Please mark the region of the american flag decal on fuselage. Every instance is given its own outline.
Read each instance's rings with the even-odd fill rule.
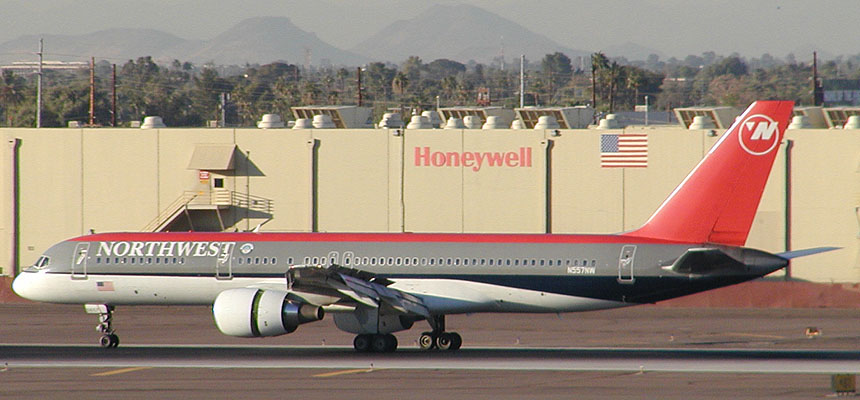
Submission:
[[[648,157],[648,138],[646,134],[602,134],[600,144],[600,159],[602,168],[620,168],[627,167],[642,168],[647,167]]]

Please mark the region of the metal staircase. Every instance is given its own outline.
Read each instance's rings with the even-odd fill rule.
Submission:
[[[188,224],[193,228],[194,224],[191,215],[191,211],[214,211],[222,231],[225,228],[220,211],[233,207],[255,211],[270,215],[274,213],[274,204],[273,200],[223,189],[215,189],[209,192],[186,191],[161,211],[158,216],[149,222],[142,230],[146,232],[162,232],[184,214],[188,220]]]

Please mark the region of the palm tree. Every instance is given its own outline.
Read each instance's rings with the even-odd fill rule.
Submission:
[[[404,94],[409,83],[409,78],[402,72],[397,72],[392,81],[392,88],[393,92],[397,94],[402,96]]]
[[[595,110],[597,107],[597,75],[602,71],[609,67],[609,61],[605,54],[601,52],[597,52],[592,54],[591,58],[592,92],[592,106]]]

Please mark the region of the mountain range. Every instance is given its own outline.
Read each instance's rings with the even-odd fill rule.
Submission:
[[[119,63],[143,56],[151,56],[159,62],[169,62],[175,59],[197,63],[212,63],[226,65],[261,64],[280,61],[303,65],[309,60],[312,65],[361,65],[373,61],[400,62],[415,54],[428,62],[442,57],[465,63],[471,60],[488,64],[503,53],[509,61],[523,54],[530,60],[538,60],[546,54],[559,51],[571,57],[588,55],[588,51],[567,48],[512,21],[477,7],[465,5],[434,5],[414,18],[394,21],[351,49],[344,50],[323,41],[316,34],[300,29],[286,17],[256,17],[243,20],[210,40],[188,40],[158,30],[117,28],[79,35],[44,35],[46,60],[74,61],[88,60],[90,56]],[[38,44],[38,36],[26,35],[0,44],[0,62],[33,61]]]

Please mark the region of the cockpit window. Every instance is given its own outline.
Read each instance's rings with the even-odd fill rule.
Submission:
[[[42,269],[46,267],[50,264],[50,257],[42,255],[34,264],[33,267],[37,269]]]

